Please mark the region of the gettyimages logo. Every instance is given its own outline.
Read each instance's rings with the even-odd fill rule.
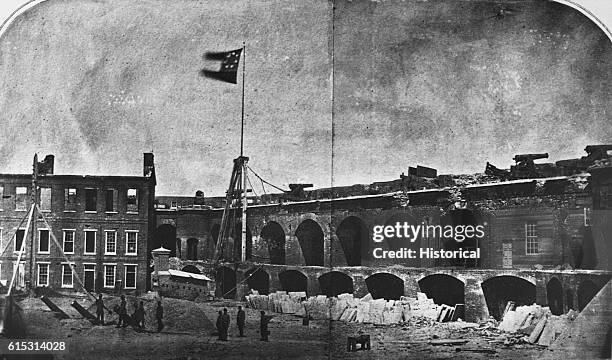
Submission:
[[[484,225],[429,225],[424,222],[418,225],[411,224],[407,222],[398,222],[394,225],[378,225],[373,227],[372,241],[378,246],[373,249],[372,256],[376,259],[408,259],[425,258],[434,259],[443,258],[455,259],[466,258],[480,258],[480,249],[464,249],[461,245],[475,239],[481,239],[485,236]],[[450,250],[436,249],[429,247],[415,247],[414,244],[429,243],[426,241],[418,241],[416,240],[441,239],[445,242],[449,240],[456,242],[459,247],[455,250]],[[385,239],[392,249],[387,250],[383,249],[380,245]],[[404,246],[397,247],[398,243]],[[393,243],[388,240],[394,239]]]

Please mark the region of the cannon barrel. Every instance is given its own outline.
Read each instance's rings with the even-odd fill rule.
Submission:
[[[585,150],[588,153],[586,154],[591,154],[595,152],[606,152],[612,150],[612,145],[590,145],[586,147]]]
[[[518,154],[514,156],[513,160],[517,162],[525,161],[528,160],[532,160],[548,158],[548,153],[540,153],[536,154]]]

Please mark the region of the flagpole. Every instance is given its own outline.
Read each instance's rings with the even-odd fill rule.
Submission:
[[[242,160],[242,199],[241,234],[241,262],[245,263],[246,259],[247,245],[246,241],[247,223],[246,219],[247,203],[247,187],[246,164],[248,158],[243,157],[244,129],[244,108],[245,86],[246,49],[244,41],[243,44],[243,60],[242,83],[242,102],[241,125],[241,151],[240,155]]]
[[[243,46],[242,53],[243,59],[242,82],[242,92],[241,115],[241,135],[240,154],[241,158],[243,156],[244,138],[244,110],[245,88],[245,78],[246,56],[246,47],[244,42],[243,41]]]

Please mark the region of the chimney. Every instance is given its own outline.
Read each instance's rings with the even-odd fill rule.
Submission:
[[[144,153],[143,175],[143,176],[147,177],[151,177],[154,176],[155,172],[154,161],[154,154],[152,153]]]

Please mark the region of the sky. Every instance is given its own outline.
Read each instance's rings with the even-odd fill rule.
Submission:
[[[229,181],[233,160],[239,153],[241,85],[226,84],[199,76],[200,70],[219,66],[203,58],[206,51],[226,51],[246,45],[245,150],[250,166],[265,179],[279,186],[294,182],[307,182],[319,187],[390,180],[417,164],[439,168],[439,173],[470,173],[483,171],[486,160],[506,168],[515,153],[550,152],[552,160],[581,156],[588,143],[612,143],[611,113],[612,47],[604,33],[585,17],[566,6],[537,1],[504,2],[509,15],[497,19],[499,2],[430,0],[337,1],[333,28],[330,3],[322,0],[294,1],[152,0],[139,1],[47,0],[17,17],[0,35],[0,136],[0,172],[29,172],[33,153],[56,155],[56,173],[133,175],[142,173],[142,152],[155,152],[159,195],[193,195],[198,188],[208,196],[222,195]],[[582,4],[612,28],[610,1],[583,0]],[[3,1],[0,16],[7,17],[20,1]],[[262,192],[260,183],[252,179],[256,192]]]

